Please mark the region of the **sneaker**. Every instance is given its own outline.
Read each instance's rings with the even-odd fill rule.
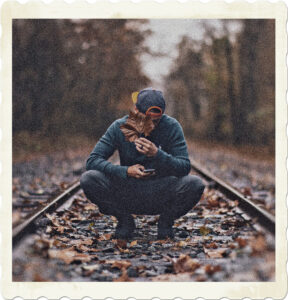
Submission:
[[[135,229],[136,228],[134,220],[132,216],[130,215],[120,215],[122,216],[117,216],[118,222],[117,227],[116,225],[115,238],[118,239],[128,239],[133,237],[133,232]]]
[[[174,223],[174,219],[171,217],[160,215],[160,217],[158,223],[158,232],[157,239],[160,240],[168,238],[174,238],[174,234],[173,229],[172,227]]]

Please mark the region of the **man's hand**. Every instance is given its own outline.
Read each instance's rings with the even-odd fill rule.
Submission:
[[[149,157],[152,157],[156,155],[158,150],[158,149],[155,144],[150,141],[146,139],[141,137],[141,138],[136,139],[135,142],[136,147],[137,151]]]
[[[138,164],[130,166],[127,170],[127,174],[129,177],[133,177],[138,179],[148,177],[155,174],[148,173],[144,173],[143,170],[145,169],[144,166],[143,166],[139,164]]]

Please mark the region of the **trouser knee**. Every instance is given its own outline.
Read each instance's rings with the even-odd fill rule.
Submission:
[[[182,178],[181,179],[180,183],[177,188],[175,193],[184,194],[189,198],[191,198],[191,196],[195,196],[195,198],[201,197],[202,194],[204,190],[205,186],[203,182],[198,176],[193,175],[189,175]]]
[[[99,171],[95,170],[89,170],[82,174],[80,180],[80,184],[87,198],[97,205],[101,213],[111,215],[109,214],[116,215],[120,209],[117,204],[117,199],[115,199],[115,195],[114,191],[113,186],[109,178],[105,176],[105,174]]]
[[[83,189],[85,193],[92,189],[94,190],[99,188],[103,187],[103,179],[104,175],[103,173],[96,170],[89,170],[82,174],[81,178],[80,179],[80,185],[82,189]]]
[[[197,204],[200,200],[204,190],[205,186],[200,178],[191,174],[180,179],[176,191],[176,199],[177,199],[175,203],[175,217],[179,217],[185,214]]]

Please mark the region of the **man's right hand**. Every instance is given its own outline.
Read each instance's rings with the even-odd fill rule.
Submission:
[[[129,177],[133,177],[138,179],[148,177],[152,175],[149,173],[144,173],[143,170],[145,169],[144,166],[143,166],[139,164],[135,164],[137,165],[133,165],[127,168],[127,174]]]

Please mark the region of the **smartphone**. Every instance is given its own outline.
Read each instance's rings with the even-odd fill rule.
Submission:
[[[144,169],[143,172],[146,173],[152,173],[156,171],[156,169]]]

